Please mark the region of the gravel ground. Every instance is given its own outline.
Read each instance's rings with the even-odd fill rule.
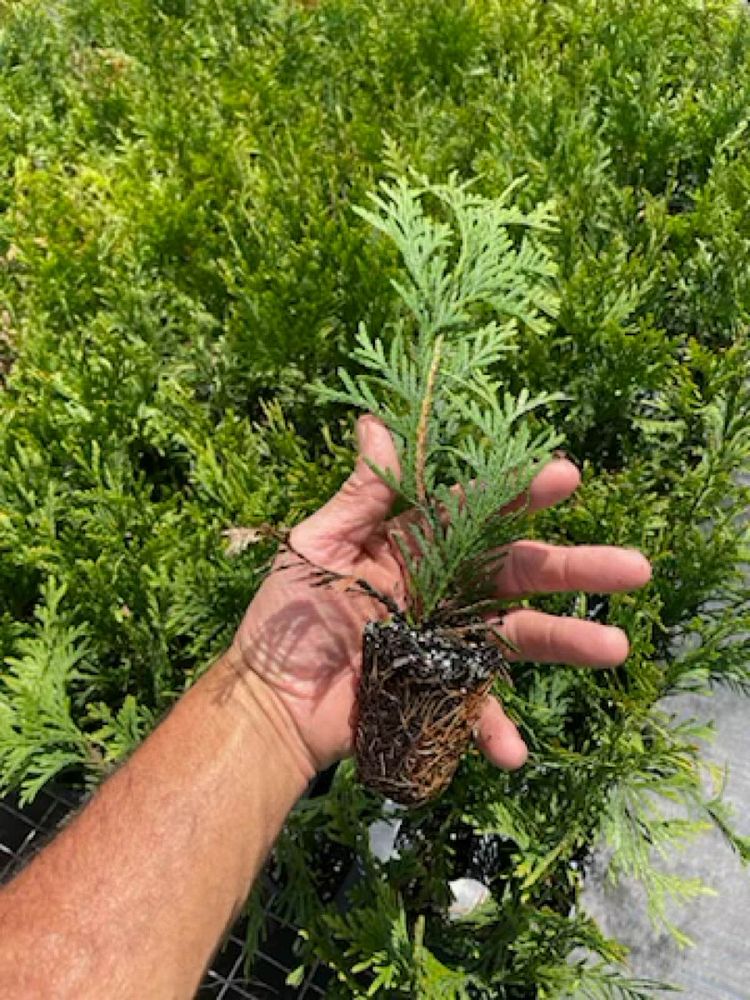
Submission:
[[[700,897],[684,906],[674,907],[670,915],[694,942],[693,948],[681,949],[668,934],[654,930],[645,913],[643,892],[633,883],[612,890],[603,883],[604,858],[599,858],[590,869],[584,906],[598,919],[604,930],[630,946],[632,974],[652,978],[681,987],[684,1000],[750,1000],[750,869],[746,870],[719,834],[711,831],[664,864],[665,869],[690,877],[699,877],[718,894]],[[693,696],[669,699],[669,709],[682,715],[715,719],[717,740],[706,750],[706,757],[729,768],[726,796],[735,809],[735,824],[740,834],[750,834],[750,699],[722,690],[709,699]]]

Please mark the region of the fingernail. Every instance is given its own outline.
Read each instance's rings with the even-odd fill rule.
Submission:
[[[358,419],[356,426],[356,433],[359,451],[361,453],[367,450],[367,446],[369,438],[369,422],[366,417],[363,416]]]
[[[580,470],[582,466],[580,461],[562,449],[553,450],[553,457],[558,460],[566,461],[570,463]]]
[[[623,554],[627,557],[631,569],[636,571],[643,575],[647,581],[651,577],[652,569],[650,562],[643,553],[636,549],[625,549]]]

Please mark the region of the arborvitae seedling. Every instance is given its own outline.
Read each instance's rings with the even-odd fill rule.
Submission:
[[[538,233],[551,229],[551,210],[545,205],[526,215],[510,205],[511,188],[498,198],[486,199],[452,177],[443,185],[401,180],[384,184],[361,215],[396,245],[404,274],[392,282],[402,305],[391,325],[376,337],[361,325],[351,360],[365,370],[355,377],[340,369],[343,390],[321,389],[321,395],[377,415],[393,433],[402,474],[371,466],[415,513],[403,534],[395,535],[406,571],[406,598],[402,610],[386,602],[390,617],[365,627],[356,744],[360,779],[397,802],[414,805],[434,797],[447,786],[468,743],[494,676],[503,668],[502,633],[487,619],[501,608],[492,586],[508,545],[517,535],[524,516],[523,504],[511,515],[504,508],[524,492],[557,443],[554,433],[534,421],[532,413],[551,399],[549,395],[509,394],[498,375],[512,350],[519,327],[542,331],[556,304],[550,283],[555,269]]]

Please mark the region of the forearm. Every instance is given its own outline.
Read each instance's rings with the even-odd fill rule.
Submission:
[[[227,655],[194,686],[132,758],[110,779],[69,827],[0,895],[0,979],[8,995],[51,998],[143,998],[187,998],[192,996],[219,937],[238,911],[289,811],[313,774],[313,766],[285,710],[266,684]]]

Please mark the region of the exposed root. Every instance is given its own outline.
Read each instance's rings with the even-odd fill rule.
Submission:
[[[299,568],[299,562],[304,563],[310,570],[310,576],[313,581],[309,586],[316,587],[330,587],[345,592],[359,593],[371,597],[378,601],[393,615],[401,617],[402,613],[394,599],[380,591],[364,579],[339,573],[322,567],[308,558],[292,545],[290,538],[290,533],[285,533],[280,539],[282,547],[291,553],[298,562],[294,561],[277,565],[276,570],[281,571],[289,569]]]
[[[370,622],[364,630],[363,671],[359,688],[356,751],[360,781],[398,803],[411,806],[420,805],[440,794],[450,783],[461,757],[466,750],[494,676],[504,666],[501,651],[476,635],[463,640],[439,629],[422,631],[410,628],[401,618],[385,622]]]

